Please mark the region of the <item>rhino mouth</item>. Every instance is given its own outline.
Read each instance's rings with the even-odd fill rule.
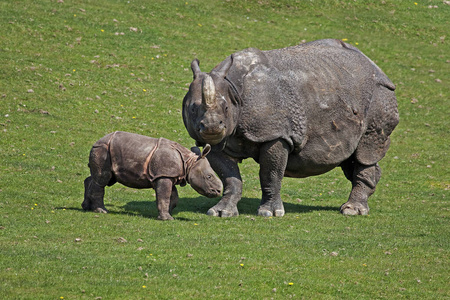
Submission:
[[[220,196],[222,192],[222,188],[218,189],[214,189],[204,190],[200,188],[196,187],[195,187],[191,185],[194,189],[195,190],[200,194],[209,198],[215,198]]]
[[[219,133],[212,133],[200,132],[199,134],[204,143],[208,143],[212,145],[214,145],[218,144],[224,139],[226,134],[225,130],[224,130]]]

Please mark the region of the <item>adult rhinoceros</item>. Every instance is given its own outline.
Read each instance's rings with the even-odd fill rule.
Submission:
[[[394,85],[375,63],[356,48],[341,41],[329,39],[316,41],[282,49],[266,51],[251,48],[232,54],[208,73],[201,72],[197,58],[191,63],[194,79],[183,101],[183,121],[190,135],[200,146],[208,143],[214,146],[208,158],[212,167],[220,177],[224,185],[223,198],[206,214],[224,217],[238,215],[237,203],[241,199],[242,183],[238,165],[245,158],[252,158],[261,165],[259,172],[262,194],[258,215],[267,216],[283,216],[285,212],[280,195],[282,176],[302,178],[322,174],[340,165],[346,177],[352,182],[352,188],[348,201],[341,206],[340,211],[345,215],[369,214],[368,197],[373,193],[382,173],[378,163],[385,155],[389,147],[391,133],[399,121]]]

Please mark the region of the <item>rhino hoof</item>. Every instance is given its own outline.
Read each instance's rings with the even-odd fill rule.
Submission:
[[[271,211],[264,209],[259,209],[258,212],[258,216],[268,217],[272,217],[273,215]]]
[[[258,212],[258,216],[268,217],[277,216],[275,217],[280,217],[284,216],[285,212],[284,210],[280,209],[274,211],[274,213],[266,209],[259,209]]]
[[[276,217],[280,217],[284,216],[285,212],[284,210],[275,210],[275,215]]]
[[[222,210],[218,211],[212,208],[211,208],[207,211],[207,215],[211,216],[220,217],[224,217],[222,218],[229,217],[237,216],[239,215],[237,212],[235,213],[232,212],[227,210]]]
[[[160,215],[156,218],[159,220],[164,220],[162,221],[170,220],[174,220],[174,219],[173,217],[169,215],[167,216],[162,216]]]
[[[211,208],[207,211],[207,215],[216,217],[220,215],[218,213],[215,209]]]
[[[362,205],[354,205],[349,203],[345,203],[347,204],[342,205],[340,210],[343,215],[368,215],[370,210]]]
[[[98,213],[108,213],[108,211],[106,209],[102,208],[97,208],[93,210],[93,212]]]

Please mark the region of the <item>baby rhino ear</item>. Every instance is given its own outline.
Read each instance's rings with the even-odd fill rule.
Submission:
[[[192,152],[199,156],[201,156],[201,152],[199,148],[197,147],[192,147],[191,150]]]
[[[206,156],[211,150],[211,146],[208,144],[207,143],[203,149],[203,153],[201,154],[201,158],[207,157]]]

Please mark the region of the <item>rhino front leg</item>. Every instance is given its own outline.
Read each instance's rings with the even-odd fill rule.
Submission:
[[[262,192],[262,198],[260,206],[258,210],[258,215],[267,217],[274,216],[283,216],[285,213],[284,207],[280,196],[281,184],[287,164],[289,152],[289,147],[285,141],[281,140],[274,140],[276,141],[269,142],[263,145],[260,149],[260,157],[259,161],[260,167],[260,180]]]
[[[356,161],[348,162],[342,166],[344,172],[349,180],[352,181],[352,189],[348,201],[341,206],[340,210],[343,215],[368,215],[369,213],[368,199],[375,191],[376,186],[381,177],[381,170],[378,164],[367,166],[363,165]],[[352,178],[350,174],[354,174]]]
[[[174,220],[170,213],[171,201],[173,193],[173,186],[174,188],[173,180],[170,178],[163,177],[158,179],[154,183],[154,187],[156,194],[156,200],[157,204],[158,212],[159,213],[157,218],[160,220]]]
[[[213,170],[217,173],[223,184],[223,195],[220,201],[214,206],[208,210],[207,215],[222,217],[230,217],[239,215],[237,204],[240,200],[242,195],[242,180],[241,178],[237,160],[232,158],[221,152],[216,152],[212,151],[208,154],[207,158]]]

